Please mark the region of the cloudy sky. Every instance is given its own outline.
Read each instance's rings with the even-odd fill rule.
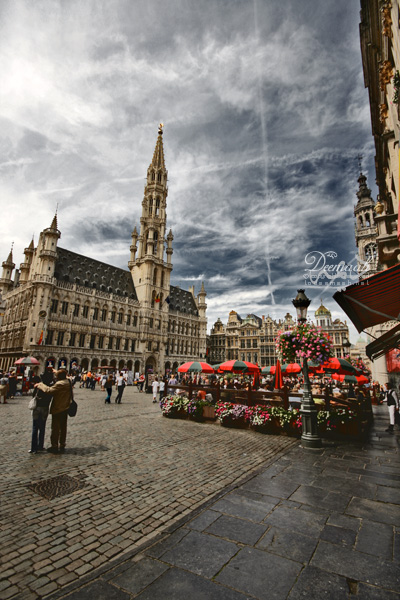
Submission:
[[[206,288],[209,328],[219,316],[225,323],[232,308],[243,317],[250,313],[280,317],[293,308],[290,301],[305,281],[306,255],[319,256],[334,252],[329,262],[354,264],[355,249],[353,212],[359,170],[357,156],[363,154],[363,169],[374,192],[373,149],[367,92],[364,88],[358,30],[360,5],[358,0],[285,0],[34,0],[2,0],[0,7],[0,182],[1,214],[0,259],[4,261],[14,241],[14,263],[23,261],[23,248],[50,223],[57,207],[61,246],[126,269],[129,258],[130,232],[139,224],[146,172],[154,150],[159,122],[163,121],[166,165],[169,172],[168,223],[174,234],[172,283],[187,288],[194,283],[197,292],[203,279]],[[336,316],[344,317],[331,297],[339,282],[333,280],[330,287],[313,285],[306,288],[314,311],[322,300]]]

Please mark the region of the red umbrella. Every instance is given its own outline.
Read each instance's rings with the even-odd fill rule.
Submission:
[[[284,370],[285,374],[296,374],[301,372],[302,370],[302,368],[300,364],[296,363],[290,363],[288,364],[287,364],[285,369]]]
[[[257,365],[249,362],[236,360],[232,360],[219,364],[219,371],[227,371],[245,373],[258,373],[260,369]]]
[[[369,378],[363,375],[356,375],[356,378],[359,385],[363,385],[369,382]]]
[[[338,358],[330,358],[321,365],[321,367],[325,373],[333,372],[346,375],[347,374],[356,374],[356,369],[351,363],[344,359]]]
[[[36,366],[40,364],[38,360],[36,358],[29,356],[28,357],[24,357],[17,360],[14,364],[15,365],[24,365],[24,366],[28,365],[32,365]]]
[[[283,381],[281,367],[279,359],[277,360],[275,376],[275,381],[274,385],[275,389],[282,389],[283,385]]]
[[[185,363],[178,367],[178,372],[188,373],[191,372],[201,372],[210,374],[214,373],[214,368],[207,363],[201,362],[192,361]]]

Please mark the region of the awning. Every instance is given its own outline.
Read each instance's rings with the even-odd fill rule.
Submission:
[[[395,266],[374,275],[348,287],[343,291],[337,291],[333,297],[339,305],[352,321],[359,332],[369,327],[391,320],[396,320],[400,321],[400,263]]]
[[[390,350],[396,348],[400,348],[400,324],[397,325],[377,339],[373,341],[366,346],[366,353],[368,357],[372,360],[374,360],[385,354]]]

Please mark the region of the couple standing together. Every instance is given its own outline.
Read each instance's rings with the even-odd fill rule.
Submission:
[[[50,414],[52,415],[51,434],[51,447],[46,450],[55,454],[64,452],[66,443],[68,410],[72,400],[72,385],[70,381],[67,377],[67,371],[63,369],[53,370],[53,374],[55,378],[55,383],[51,386],[52,376],[48,373],[42,377],[42,382],[35,384],[36,408],[33,409],[33,425],[32,432],[31,453],[36,453],[44,450],[44,441],[46,422],[50,407]]]

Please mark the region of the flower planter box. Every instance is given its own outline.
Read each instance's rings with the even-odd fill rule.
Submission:
[[[203,418],[209,420],[215,420],[216,416],[215,414],[215,410],[214,406],[204,406],[203,409]]]
[[[243,429],[247,427],[247,424],[244,417],[236,419],[229,418],[225,418],[221,423],[222,426],[227,427],[234,428]]]
[[[169,413],[163,413],[164,416],[169,418],[182,419],[186,419],[188,415],[187,416],[187,412],[183,409],[179,409],[181,410],[171,412]]]

